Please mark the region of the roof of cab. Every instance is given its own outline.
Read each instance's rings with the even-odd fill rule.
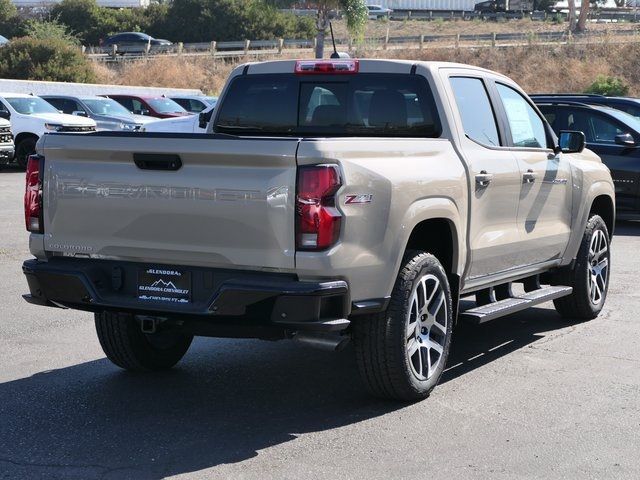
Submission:
[[[419,65],[431,71],[447,68],[458,68],[478,71],[497,76],[508,78],[500,73],[472,65],[451,62],[431,61],[400,60],[394,59],[355,59],[335,59],[338,60],[359,60],[359,73],[409,73],[413,65]],[[251,62],[241,65],[235,70],[239,73],[244,72],[248,74],[273,73],[284,73],[293,72],[297,60],[272,60],[274,61],[255,62]],[[321,59],[322,62],[329,62],[333,59]]]

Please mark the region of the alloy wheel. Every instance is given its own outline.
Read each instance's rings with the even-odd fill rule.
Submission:
[[[589,294],[591,302],[595,305],[599,304],[603,301],[606,291],[609,267],[609,249],[608,240],[605,234],[602,230],[595,230],[590,242],[588,258],[589,264],[588,284],[589,288]]]
[[[447,305],[445,292],[441,283],[435,275],[427,274],[420,278],[414,287],[410,299],[410,308],[407,319],[406,340],[406,347],[407,355],[412,372],[419,380],[428,380],[438,368],[443,358],[443,354],[447,332]]]

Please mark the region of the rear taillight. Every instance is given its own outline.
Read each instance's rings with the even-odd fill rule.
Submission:
[[[26,183],[24,199],[24,205],[26,229],[30,232],[35,233],[43,233],[44,226],[43,221],[42,196],[42,183],[44,164],[44,157],[39,155],[32,155],[28,157],[26,173]]]
[[[335,60],[297,60],[295,66],[294,72],[299,75],[314,74],[356,74],[359,70],[359,61],[354,59],[349,59]]]
[[[298,171],[296,206],[297,232],[297,249],[317,251],[326,249],[334,245],[339,237],[341,221],[341,215],[336,206],[336,194],[341,185],[340,171],[337,165],[318,165],[300,167]]]

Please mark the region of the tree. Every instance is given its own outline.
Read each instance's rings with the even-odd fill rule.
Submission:
[[[575,29],[576,32],[582,32],[586,31],[586,23],[590,7],[590,0],[582,0],[581,4],[581,8],[580,12]]]
[[[316,19],[316,27],[317,29],[315,58],[323,58],[324,54],[324,47],[326,32],[329,25],[329,19],[331,12],[339,9],[343,12],[349,33],[354,36],[362,36],[368,17],[368,10],[363,0],[320,0],[317,4],[318,13]]]
[[[5,78],[90,83],[95,80],[95,75],[90,61],[83,55],[78,47],[70,44],[66,41],[58,38],[52,38],[40,39],[24,37],[16,39],[0,49],[0,77]]]
[[[573,32],[575,30],[576,22],[576,15],[575,0],[568,0],[568,8],[569,12],[568,13],[569,31]]]
[[[170,5],[167,16],[168,21],[164,35],[169,35],[169,39],[190,42],[237,40],[247,39],[254,40],[282,37],[298,37],[307,38],[313,34],[313,28],[309,19],[281,13],[274,7],[261,0],[174,0]]]
[[[122,25],[118,23],[118,19],[116,18],[117,10],[102,8],[97,5],[96,0],[63,0],[62,2],[53,6],[51,10],[51,17],[55,19],[69,28],[73,34],[77,35],[80,41],[85,45],[96,45],[107,36],[119,29]]]
[[[0,0],[0,32],[6,37],[11,37],[15,31],[15,27],[18,14],[17,9],[11,0]]]

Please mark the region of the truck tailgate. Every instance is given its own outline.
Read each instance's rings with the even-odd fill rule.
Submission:
[[[84,135],[47,135],[39,151],[45,156],[44,193],[45,250],[52,252],[134,261],[207,266],[261,267],[279,269],[294,268],[295,253],[294,208],[297,140],[215,138],[203,135],[123,134],[104,134]],[[178,158],[182,166],[176,170],[161,170],[169,160]]]

